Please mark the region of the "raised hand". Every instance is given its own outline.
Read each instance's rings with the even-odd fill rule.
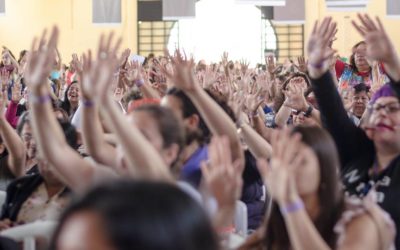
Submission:
[[[298,194],[295,179],[295,170],[302,166],[304,158],[303,150],[305,150],[304,147],[300,141],[301,137],[299,134],[290,135],[290,131],[287,129],[280,131],[275,131],[272,133],[271,144],[273,148],[273,153],[269,164],[263,159],[259,159],[257,165],[262,176],[268,192],[276,202],[281,205],[285,205],[298,199]]]
[[[161,72],[163,73],[170,79],[174,86],[186,92],[193,92],[199,90],[201,87],[196,78],[194,74],[194,67],[195,65],[193,60],[188,60],[185,54],[183,54],[178,50],[176,50],[174,57],[171,57],[171,61],[173,66],[173,74],[161,68]]]
[[[59,32],[57,27],[53,27],[48,43],[46,39],[47,33],[46,29],[43,33],[39,43],[37,43],[37,38],[34,38],[32,43],[31,50],[28,57],[27,66],[25,70],[25,75],[24,79],[32,92],[35,92],[40,89],[40,87],[47,84],[47,79],[53,67],[53,63],[55,58],[55,49],[57,46]]]
[[[94,98],[98,102],[106,101],[110,94],[109,89],[114,80],[115,74],[118,67],[119,61],[117,57],[117,52],[121,44],[122,39],[119,39],[115,42],[113,42],[114,33],[110,33],[110,35],[106,38],[103,34],[101,37],[99,42],[99,46],[95,62],[91,62],[91,53],[89,52],[87,56],[85,54],[83,57],[83,61],[84,61],[82,86],[84,90],[82,92],[85,98],[89,98],[92,94]]]
[[[133,82],[137,81],[138,80],[143,80],[144,78],[142,74],[142,68],[139,62],[135,61],[127,63],[126,68],[126,72],[125,76],[128,81]]]
[[[298,68],[300,72],[306,73],[307,69],[307,63],[304,57],[305,56],[300,56],[297,58],[298,64]]]
[[[358,18],[361,23],[359,26],[353,19],[352,23],[355,28],[364,39],[367,45],[367,57],[372,60],[378,60],[376,61],[386,62],[390,63],[397,58],[396,56],[396,52],[392,43],[379,18],[377,16],[375,22],[366,14],[358,14]]]
[[[15,103],[19,103],[19,102],[22,98],[23,97],[21,91],[21,86],[19,82],[19,80],[14,83],[14,84],[12,88],[12,95],[11,100]]]
[[[322,75],[329,70],[330,63],[328,59],[336,52],[330,48],[329,44],[336,31],[336,23],[332,21],[332,17],[325,17],[320,26],[317,21],[315,22],[313,30],[309,39],[307,47],[308,59],[308,69],[309,73],[312,78],[318,78]]]
[[[307,102],[304,95],[304,88],[300,87],[295,84],[289,84],[288,88],[289,89],[284,91],[284,93],[287,99],[285,100],[284,105],[290,108],[294,109],[298,111],[306,111],[308,107]]]
[[[75,53],[73,54],[72,55],[72,59],[71,63],[73,67],[74,67],[78,74],[79,75],[81,76],[83,69],[83,58],[79,59],[76,53]]]
[[[225,207],[232,207],[239,198],[242,190],[242,175],[241,177],[242,170],[238,161],[232,163],[232,158],[229,141],[227,137],[223,137],[213,136],[213,137],[209,146],[209,163],[203,162],[201,164],[201,168],[205,184],[207,188],[216,199],[220,208]]]
[[[5,91],[7,89],[10,77],[10,75],[8,71],[5,68],[0,71],[0,79],[2,90],[3,91]]]
[[[274,61],[274,56],[272,55],[267,55],[269,56],[265,56],[265,59],[267,70],[271,75],[273,75],[275,71],[276,67],[275,60]]]

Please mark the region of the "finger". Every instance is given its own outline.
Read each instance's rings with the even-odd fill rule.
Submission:
[[[108,52],[111,50],[111,45],[114,37],[114,33],[115,32],[111,31],[108,37],[107,41],[105,45],[105,51]]]
[[[366,21],[367,21],[371,30],[376,30],[378,29],[374,22],[370,17],[368,14],[365,14]]]
[[[311,35],[312,34],[316,34],[318,27],[318,20],[314,22],[314,26],[313,27]]]
[[[357,15],[362,24],[368,31],[372,30],[372,28],[371,28],[369,23],[365,16],[364,16],[359,13]]]
[[[119,50],[120,47],[122,43],[122,39],[123,38],[119,37],[116,43],[111,52],[113,55],[116,55],[118,50]]]
[[[101,54],[104,50],[104,45],[105,35],[103,34],[101,34],[99,41],[99,45],[98,49],[97,58],[98,60],[101,59]]]
[[[353,26],[358,32],[362,37],[365,37],[366,33],[353,19],[351,22]]]
[[[46,41],[47,29],[45,29],[42,34],[39,44],[39,48],[37,49],[41,50],[43,49],[45,44],[46,44]]]

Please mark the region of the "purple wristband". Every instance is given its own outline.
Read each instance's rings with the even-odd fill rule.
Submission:
[[[85,99],[83,99],[82,102],[83,106],[86,107],[93,107],[94,103],[93,101]]]
[[[282,215],[287,215],[287,214],[296,212],[300,210],[304,209],[304,204],[300,198],[298,201],[288,204],[285,206],[280,208]]]
[[[310,66],[316,69],[321,69],[323,66],[323,61],[317,64],[309,63]]]
[[[50,95],[39,96],[32,94],[29,97],[29,101],[32,103],[36,103],[43,104],[49,102],[51,99]]]
[[[141,79],[137,79],[139,80],[135,80],[135,84],[139,89],[143,84],[144,86],[144,81]]]

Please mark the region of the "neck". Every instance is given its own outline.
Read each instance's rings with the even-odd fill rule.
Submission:
[[[65,186],[61,183],[50,183],[46,181],[44,181],[45,185],[48,195],[48,197],[52,197],[61,191]]]
[[[368,65],[361,65],[357,67],[358,71],[361,72],[366,72],[370,70],[370,66]]]
[[[377,147],[377,152],[376,154],[379,170],[383,170],[386,169],[392,160],[399,155],[399,151],[397,150],[393,147],[381,147],[378,149]]]
[[[70,107],[72,112],[79,104],[79,102],[74,102],[76,101],[72,102],[70,100]]]
[[[183,162],[186,162],[191,156],[199,147],[199,143],[195,140],[194,141],[185,147],[182,153],[182,156]]]
[[[320,208],[318,194],[310,194],[312,195],[301,196],[302,201],[303,200],[305,207],[306,210],[311,219],[314,221],[316,220],[320,213]]]

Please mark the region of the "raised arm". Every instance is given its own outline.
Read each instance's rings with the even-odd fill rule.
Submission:
[[[65,184],[75,191],[80,192],[87,189],[92,183],[96,170],[95,166],[85,160],[74,150],[67,144],[65,137],[52,110],[50,102],[49,91],[46,80],[52,69],[54,57],[54,49],[57,43],[58,37],[58,28],[53,28],[48,44],[45,41],[45,33],[43,35],[38,48],[34,40],[31,50],[25,74],[26,81],[29,87],[32,92],[31,99],[32,125],[34,134],[39,150],[42,155],[57,171],[65,182]]]
[[[0,92],[0,133],[6,147],[9,153],[8,164],[12,173],[17,177],[23,176],[25,174],[26,156],[26,150],[25,146],[23,142],[17,133],[7,120],[4,114],[6,99],[7,101],[7,96],[5,92]]]
[[[96,93],[95,98],[95,102],[102,105],[101,110],[107,119],[106,122],[109,126],[111,130],[116,136],[123,149],[124,157],[127,163],[127,171],[130,176],[134,178],[140,178],[153,179],[165,181],[172,181],[172,177],[169,169],[159,153],[144,136],[138,128],[129,122],[115,104],[110,95],[109,86],[113,80],[114,70],[118,64],[116,53],[121,43],[120,39],[116,44],[111,45],[113,37],[112,32],[106,41],[103,36],[100,40],[99,48],[96,61],[91,69],[89,73],[91,83],[94,87]]]
[[[106,166],[110,166],[116,168],[118,167],[117,154],[115,147],[106,142],[104,132],[100,120],[98,106],[94,100],[93,93],[94,92],[93,87],[90,83],[90,81],[98,79],[91,79],[90,73],[91,61],[92,60],[91,51],[89,51],[88,54],[83,56],[81,62],[77,56],[73,56],[74,65],[77,69],[78,74],[80,78],[79,84],[80,82],[82,113],[82,129],[83,141],[89,155],[97,162]]]
[[[244,153],[241,147],[235,124],[221,107],[208,95],[206,91],[202,89],[200,85],[195,78],[193,73],[194,63],[183,58],[178,50],[177,55],[173,60],[174,68],[174,73],[172,74],[165,72],[172,81],[176,87],[182,89],[187,94],[201,114],[208,126],[214,135],[222,136],[225,135],[229,138],[232,155],[234,161],[239,160],[243,167],[244,165]]]
[[[346,165],[351,160],[373,150],[373,144],[367,137],[364,131],[354,125],[349,118],[336,88],[329,70],[330,63],[328,59],[333,55],[335,51],[331,50],[328,46],[330,38],[336,29],[336,24],[332,22],[332,18],[325,18],[319,27],[316,23],[309,39],[307,51],[309,60],[308,69],[314,91],[318,104],[323,125],[331,134],[335,142],[339,152],[342,167]]]

